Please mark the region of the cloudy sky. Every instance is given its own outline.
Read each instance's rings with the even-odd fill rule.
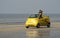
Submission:
[[[27,14],[32,13],[37,13],[39,9],[41,9],[45,12],[43,13],[54,13],[52,14],[57,13],[55,14],[60,13],[60,0],[0,0],[0,15],[1,13],[4,14],[25,14],[29,13]]]

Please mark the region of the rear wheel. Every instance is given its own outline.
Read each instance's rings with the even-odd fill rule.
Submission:
[[[38,25],[35,27],[40,28],[40,24],[36,24]]]
[[[50,28],[50,23],[48,23],[47,28]]]

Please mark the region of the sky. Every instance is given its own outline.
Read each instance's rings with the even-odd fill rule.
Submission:
[[[41,9],[45,12],[43,13],[50,13],[53,14],[51,13],[55,14],[53,13],[60,14],[60,0],[0,0],[0,14],[27,14],[38,13],[39,9]]]

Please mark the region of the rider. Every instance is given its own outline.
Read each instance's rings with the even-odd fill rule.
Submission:
[[[44,12],[40,9],[38,13],[40,19],[41,17],[42,19],[42,13]]]

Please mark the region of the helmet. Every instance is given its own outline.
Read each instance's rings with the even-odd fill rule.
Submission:
[[[40,9],[39,12],[40,13],[44,12]]]

